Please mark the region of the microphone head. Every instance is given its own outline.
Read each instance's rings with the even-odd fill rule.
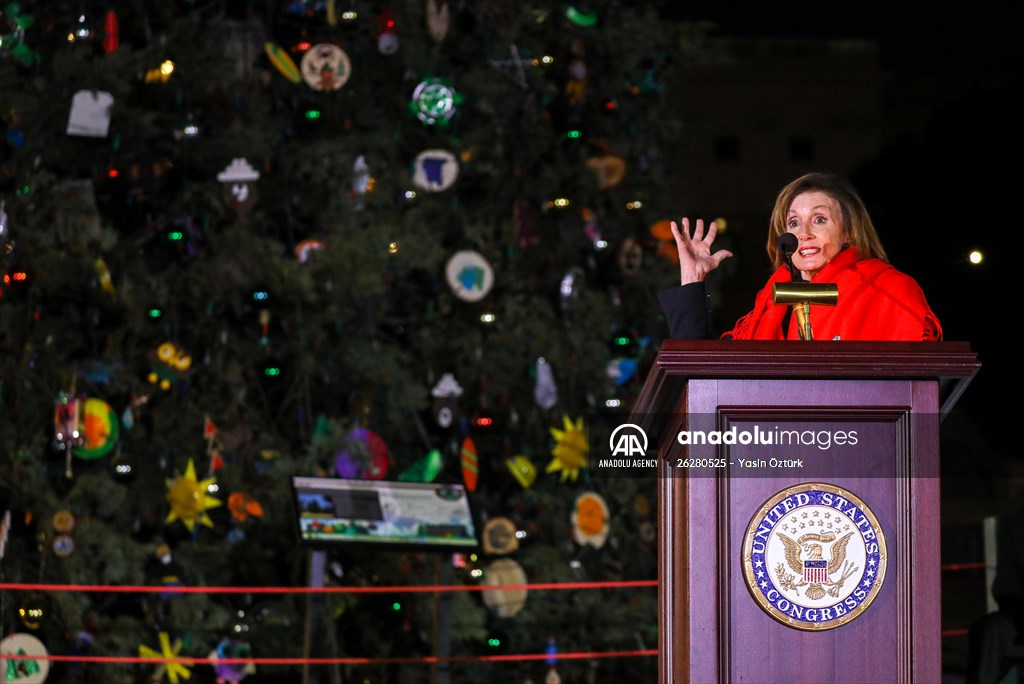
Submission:
[[[796,250],[798,245],[797,237],[791,233],[783,233],[778,239],[777,245],[787,261]]]

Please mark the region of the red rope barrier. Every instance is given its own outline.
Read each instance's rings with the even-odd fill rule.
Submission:
[[[270,593],[291,594],[350,593],[414,593],[505,590],[549,590],[656,587],[658,583],[655,579],[654,580],[622,581],[488,585],[403,585],[371,587],[264,587],[259,586],[241,587],[234,586],[204,587],[169,585],[132,585],[128,586],[72,584],[62,585],[34,583],[0,583],[0,591],[63,591],[129,593],[203,593],[262,594]]]
[[[349,657],[333,658],[198,658],[185,656],[169,658],[158,657],[80,656],[65,656],[51,655],[43,656],[4,654],[0,659],[23,660],[47,660],[53,662],[96,663],[117,664],[154,664],[177,663],[185,665],[223,665],[234,664],[273,665],[302,665],[306,664],[321,665],[341,664],[364,665],[387,664],[423,664],[477,662],[528,661],[555,659],[568,660],[657,656],[657,649],[625,651],[516,654],[509,654],[488,656],[412,657],[364,658]]]

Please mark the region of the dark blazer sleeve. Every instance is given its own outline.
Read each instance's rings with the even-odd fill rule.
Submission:
[[[658,293],[658,298],[667,321],[670,339],[712,339],[716,337],[712,329],[708,295],[703,281],[666,289]]]

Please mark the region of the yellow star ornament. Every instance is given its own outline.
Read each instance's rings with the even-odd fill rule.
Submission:
[[[563,415],[563,421],[564,429],[549,428],[556,443],[551,452],[554,457],[545,469],[548,473],[561,471],[561,482],[569,479],[576,481],[578,477],[580,470],[586,466],[589,447],[586,431],[581,416],[574,424],[567,415]]]
[[[216,482],[216,478],[197,481],[193,460],[189,459],[185,474],[174,480],[167,480],[168,491],[167,497],[171,510],[164,522],[168,524],[180,519],[190,532],[194,530],[194,526],[197,521],[206,526],[213,527],[213,522],[205,511],[222,505],[221,501],[207,494],[209,487]]]
[[[159,636],[161,651],[157,651],[141,644],[138,649],[140,657],[155,659],[173,659],[178,657],[182,644],[181,639],[176,639],[172,647],[168,632],[160,631]],[[171,684],[178,684],[179,676],[186,680],[190,679],[191,671],[179,662],[172,662],[168,661],[158,665],[152,676],[152,681],[162,681],[165,671]]]

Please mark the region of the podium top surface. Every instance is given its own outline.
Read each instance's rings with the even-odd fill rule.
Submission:
[[[652,365],[634,409],[638,413],[654,410],[665,391],[677,391],[685,380],[703,378],[741,379],[797,379],[820,378],[845,379],[934,379],[938,381],[943,415],[950,409],[982,366],[967,342],[889,342],[665,340]]]

